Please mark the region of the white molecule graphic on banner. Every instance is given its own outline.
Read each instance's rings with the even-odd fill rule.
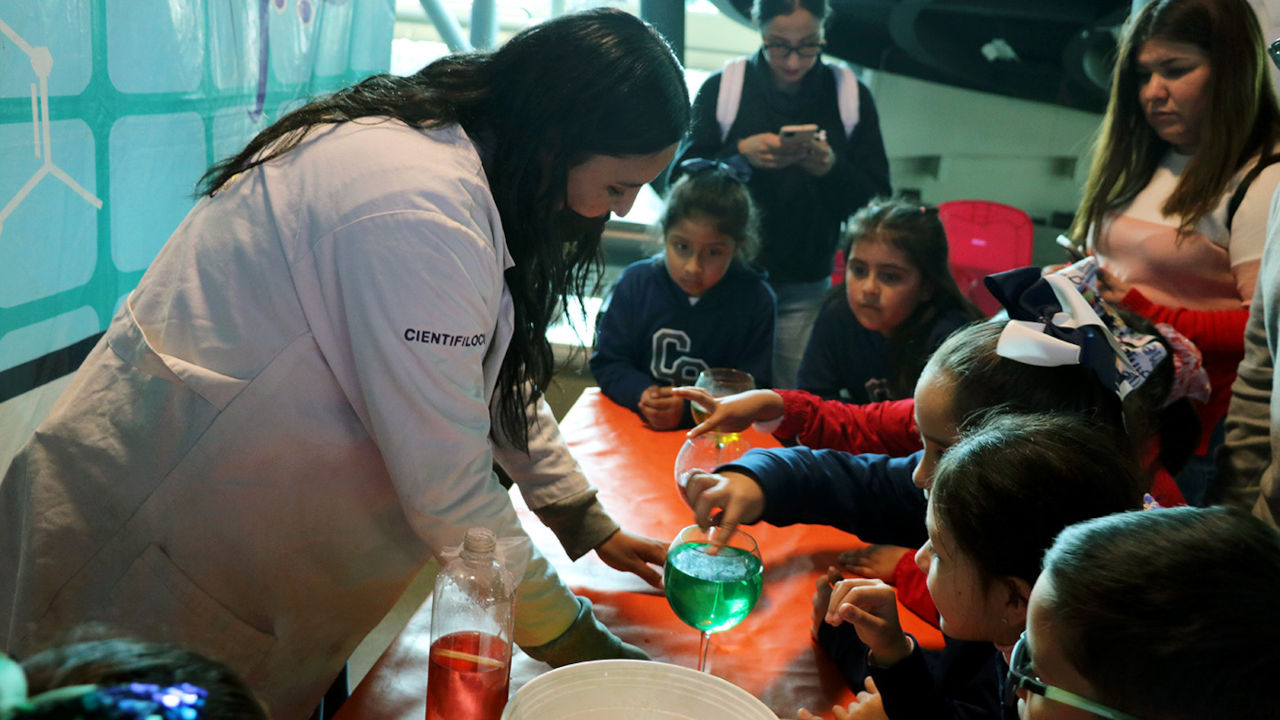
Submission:
[[[34,156],[43,160],[42,164],[0,211],[0,235],[5,221],[40,181],[50,174],[60,180],[96,209],[101,209],[103,204],[101,200],[78,183],[53,162],[50,132],[48,80],[53,64],[53,59],[48,47],[33,47],[0,19],[0,32],[16,45],[29,59],[38,83],[31,83],[31,94]]]

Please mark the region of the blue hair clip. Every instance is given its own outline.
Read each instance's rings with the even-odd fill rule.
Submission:
[[[189,683],[166,687],[141,683],[131,684],[102,688],[84,695],[81,700],[83,708],[97,717],[106,717],[115,720],[199,720],[208,694],[205,690]]]
[[[1095,257],[1088,257],[1057,272],[1042,276],[1039,267],[1026,267],[986,276],[983,280],[993,296],[1000,301],[1010,317],[997,345],[997,355],[1031,365],[1052,366],[1079,364],[1088,366],[1105,386],[1114,390],[1121,399],[1141,385],[1168,352],[1156,337],[1138,332],[1129,327],[1102,298],[1097,289],[1097,265]]]
[[[59,687],[33,697],[28,697],[25,676],[20,664],[0,653],[0,720],[18,720],[51,707],[66,708],[67,714],[79,718],[118,720],[199,720],[203,714],[208,691],[189,683],[167,686],[142,683],[131,683],[105,687],[91,684]]]
[[[740,155],[735,155],[724,161],[705,158],[693,158],[681,162],[678,169],[689,175],[696,175],[704,172],[715,171],[721,172],[737,182],[745,184],[749,181],[752,173],[751,167],[744,157]]]

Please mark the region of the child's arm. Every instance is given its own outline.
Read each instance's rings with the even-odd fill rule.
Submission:
[[[707,418],[688,432],[691,438],[712,431],[741,432],[756,422],[767,422],[780,418],[783,411],[782,398],[776,390],[754,390],[716,398],[704,389],[692,386],[673,388],[672,394],[695,403],[709,411]]]
[[[893,588],[878,580],[851,579],[838,581],[833,589],[826,620],[831,625],[850,621],[868,650],[868,667],[878,700],[888,718],[937,718],[972,719],[1001,717],[1000,684],[993,659],[994,648],[986,643],[950,643],[944,653],[948,658],[935,664],[936,670],[931,670],[917,645],[900,627]]]
[[[894,589],[879,579],[854,578],[838,581],[833,588],[825,621],[835,627],[847,621],[853,624],[859,637],[868,648],[870,664],[881,667],[892,667],[910,655],[915,647],[915,643],[901,628]]]
[[[823,400],[802,390],[780,390],[775,392],[783,399],[784,409],[782,423],[772,432],[779,440],[788,441],[814,448],[826,448],[851,452],[875,452],[901,456],[923,449],[914,421],[914,401],[910,399],[864,404],[851,404],[836,400]]]
[[[835,401],[825,401],[805,391],[793,390],[759,390],[713,399],[703,390],[691,387],[674,388],[676,395],[713,409],[708,418],[689,432],[691,437],[715,430],[738,433],[754,423],[779,423],[772,431],[776,438],[816,449],[831,449],[849,452],[867,452],[903,456],[923,449],[914,421],[914,401],[910,399],[858,405]]]
[[[768,450],[754,449],[735,462],[720,468],[721,473],[737,473],[752,478],[763,498],[762,520],[778,526],[800,523],[829,525],[857,535],[866,542],[893,544],[909,547],[922,545],[927,539],[924,521],[926,506],[924,494],[913,484],[912,474],[919,462],[919,453],[902,458],[868,454],[857,455],[835,451],[794,447]]]
[[[1099,275],[1102,287],[1101,292],[1106,299],[1125,306],[1152,322],[1170,324],[1195,344],[1203,352],[1244,352],[1244,333],[1249,313],[1248,308],[1236,310],[1199,310],[1169,307],[1154,303],[1135,287],[1120,280],[1114,273],[1099,267]],[[1257,263],[1250,264],[1256,277]],[[1248,295],[1246,302],[1253,298]]]

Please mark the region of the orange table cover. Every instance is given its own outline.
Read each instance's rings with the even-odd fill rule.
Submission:
[[[782,718],[794,717],[799,706],[829,717],[831,705],[851,703],[853,694],[825,654],[809,639],[811,600],[816,583],[842,551],[863,545],[856,537],[829,527],[806,525],[779,527],[761,523],[744,528],[758,541],[764,565],[764,589],[758,604],[745,621],[730,630],[712,635],[708,664],[711,672],[751,692]],[[692,521],[692,514],[674,486],[673,462],[684,441],[684,432],[657,432],[648,428],[634,413],[609,401],[595,388],[587,389],[559,424],[569,446],[598,492],[604,507],[629,531],[667,540]],[[527,530],[570,587],[594,603],[596,615],[621,638],[646,650],[654,659],[696,668],[700,633],[678,620],[663,595],[634,576],[610,569],[593,554],[571,563],[552,534],[513,495]],[[415,615],[342,707],[336,720],[361,720],[365,718],[419,718],[424,716],[430,613],[429,600]],[[511,687],[512,692],[549,667],[517,651],[513,664]],[[938,631],[900,607],[903,626],[927,647],[941,647]],[[742,435],[755,447],[778,447],[776,439],[750,430]]]

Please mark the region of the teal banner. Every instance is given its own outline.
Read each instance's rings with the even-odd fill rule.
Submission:
[[[211,163],[239,150],[255,133],[308,99],[389,69],[395,0],[0,0],[0,261],[0,403],[72,371],[192,205],[196,181]]]

